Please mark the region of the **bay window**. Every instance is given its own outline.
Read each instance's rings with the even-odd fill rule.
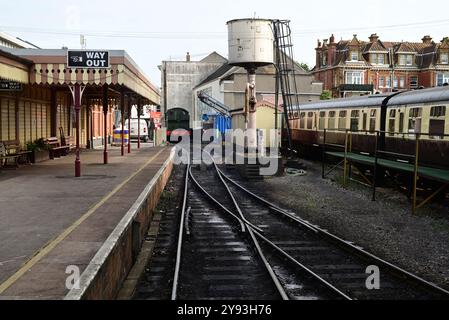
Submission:
[[[346,72],[346,84],[362,84],[364,83],[363,78],[363,72],[359,71],[349,71],[351,72]]]
[[[437,86],[442,86],[446,83],[449,83],[449,72],[445,73],[438,73],[437,76]]]

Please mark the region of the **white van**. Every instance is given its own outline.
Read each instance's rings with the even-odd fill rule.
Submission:
[[[144,119],[140,119],[140,137],[142,141],[148,142],[149,140],[148,125],[146,120]],[[139,120],[137,119],[131,119],[130,138],[133,139],[138,139],[138,128]],[[128,125],[128,122],[126,122],[126,125]]]

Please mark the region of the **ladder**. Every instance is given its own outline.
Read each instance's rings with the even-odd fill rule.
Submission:
[[[215,99],[203,92],[198,92],[198,99],[205,104],[219,113],[225,116],[231,116],[229,108],[225,105],[219,101]]]
[[[277,71],[276,80],[276,98],[281,90],[283,101],[283,109],[285,129],[287,130],[288,142],[288,146],[291,151],[292,145],[292,136],[291,132],[290,121],[299,119],[300,115],[299,108],[299,95],[297,87],[296,76],[297,66],[293,56],[293,43],[292,45],[290,22],[289,20],[273,20],[273,29],[275,41],[275,63]]]

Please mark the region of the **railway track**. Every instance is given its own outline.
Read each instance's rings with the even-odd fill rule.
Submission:
[[[183,208],[179,226],[177,254],[172,294],[172,299],[286,299],[307,300],[330,299],[360,300],[385,299],[406,300],[449,299],[448,292],[333,235],[272,204],[239,184],[237,175],[226,173],[215,164],[208,166],[202,165],[188,166],[185,179]],[[379,271],[379,289],[374,289],[366,285],[370,275],[367,271]]]

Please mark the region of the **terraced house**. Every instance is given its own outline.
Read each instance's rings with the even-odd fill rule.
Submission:
[[[449,37],[445,38],[439,42],[434,42],[430,36],[423,37],[422,42],[393,42],[381,41],[377,34],[372,34],[367,41],[360,41],[355,34],[352,40],[342,40],[336,43],[334,35],[322,41],[318,40],[316,51],[316,65],[312,71],[316,79],[324,83],[324,89],[332,92],[333,97],[342,97],[375,93],[391,92],[396,90],[413,89],[441,86],[449,83]]]

